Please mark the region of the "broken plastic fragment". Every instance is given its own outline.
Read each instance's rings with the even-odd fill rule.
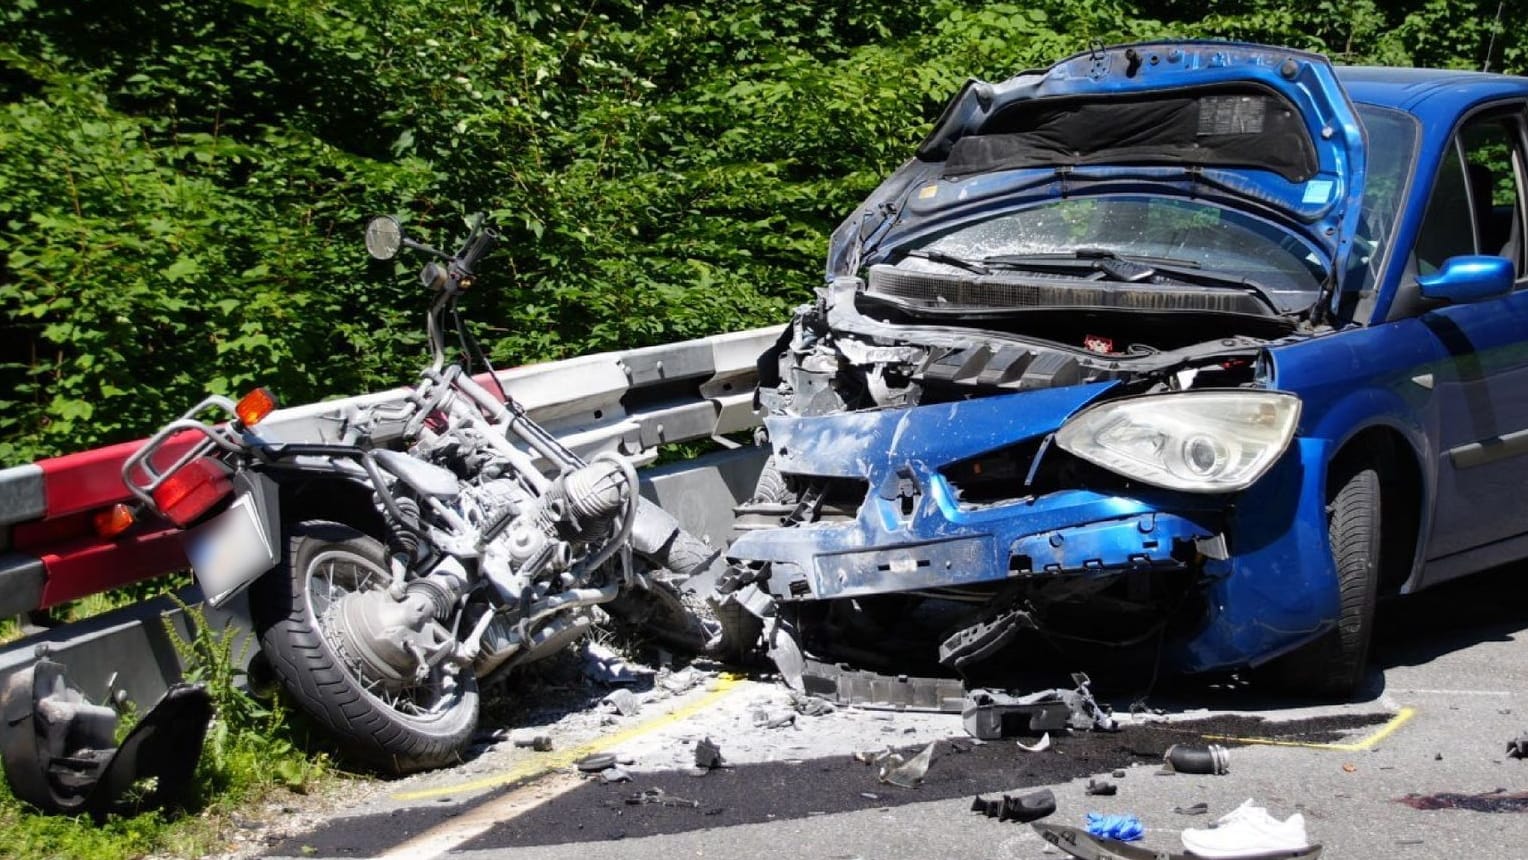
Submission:
[[[1033,753],[1047,750],[1050,746],[1050,736],[1047,731],[1038,741],[1031,745],[1027,745],[1021,742],[1016,742],[1017,746],[1024,751]]]
[[[880,766],[879,778],[882,782],[910,789],[915,788],[923,781],[931,764],[934,749],[938,742],[932,742],[912,758],[902,762],[899,756],[890,756]]]
[[[645,805],[650,804],[674,807],[682,807],[697,808],[701,804],[697,801],[667,794],[662,788],[651,788],[638,793],[627,796],[624,801],[626,805]]]
[[[708,737],[696,743],[695,754],[695,764],[698,769],[709,770],[722,767],[725,763],[719,746]]]
[[[46,812],[70,814],[87,812],[101,823],[131,788],[151,780],[154,788],[137,806],[176,806],[190,787],[212,714],[211,699],[202,685],[173,684],[117,747],[112,745],[118,715],[110,708],[90,704],[79,690],[66,680],[64,665],[42,657],[30,668],[11,675],[0,694],[0,758],[13,795]]]
[[[1027,823],[1039,820],[1048,816],[1056,811],[1057,805],[1056,799],[1052,791],[1048,789],[1041,790],[1021,795],[1004,795],[998,817],[1000,821],[1016,821],[1022,823]]]
[[[1508,742],[1506,751],[1508,756],[1515,759],[1523,759],[1528,758],[1528,732]]]
[[[1173,811],[1178,814],[1187,815],[1199,815],[1208,813],[1208,806],[1207,802],[1201,802],[1185,807],[1182,806],[1174,807]]]
[[[631,716],[637,714],[641,708],[641,703],[631,690],[623,688],[613,691],[602,700],[612,706],[621,716]]]
[[[791,694],[791,703],[794,709],[799,713],[806,716],[821,716],[834,712],[835,706],[827,700],[817,696],[793,692]]]
[[[611,767],[598,773],[601,784],[607,784],[623,782],[628,782],[632,780],[630,773],[619,767]]]
[[[1112,783],[1105,781],[1097,781],[1090,779],[1085,788],[1085,794],[1089,796],[1113,796],[1117,794],[1117,787]]]

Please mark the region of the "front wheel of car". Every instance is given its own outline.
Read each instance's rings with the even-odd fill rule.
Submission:
[[[1381,482],[1377,469],[1369,463],[1339,464],[1335,464],[1327,505],[1328,538],[1339,586],[1339,613],[1336,628],[1318,640],[1280,660],[1281,678],[1292,691],[1324,697],[1352,697],[1364,682],[1373,631],[1381,548]]]

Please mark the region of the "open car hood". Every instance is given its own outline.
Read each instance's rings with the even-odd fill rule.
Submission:
[[[904,244],[968,218],[1064,196],[1118,193],[1168,194],[1201,199],[1251,212],[1297,232],[1325,254],[1324,264],[1338,271],[1354,237],[1364,177],[1364,139],[1355,111],[1325,57],[1288,49],[1227,42],[1182,41],[1117,46],[1074,55],[1045,70],[1026,72],[997,84],[970,80],[950,102],[913,159],[886,180],[834,234],[829,253],[829,276],[844,274]]]

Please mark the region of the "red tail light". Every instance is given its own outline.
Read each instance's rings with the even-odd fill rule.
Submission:
[[[209,458],[199,458],[173,473],[152,492],[155,504],[162,514],[177,526],[184,528],[211,509],[233,491],[228,471],[216,461]]]
[[[106,509],[95,514],[93,518],[94,528],[99,536],[109,539],[117,536],[124,532],[134,524],[136,518],[133,509],[126,504],[118,503]]]

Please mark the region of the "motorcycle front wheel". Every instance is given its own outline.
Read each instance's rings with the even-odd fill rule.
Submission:
[[[358,662],[346,656],[336,624],[339,603],[347,593],[386,588],[391,581],[386,547],[377,540],[347,525],[310,519],[287,529],[282,562],[250,588],[251,614],[263,653],[285,690],[307,714],[328,730],[349,760],[381,772],[401,774],[443,766],[458,761],[475,728],[480,704],[476,683],[470,672],[458,672],[452,683],[438,671],[422,684],[398,688],[368,678]]]

